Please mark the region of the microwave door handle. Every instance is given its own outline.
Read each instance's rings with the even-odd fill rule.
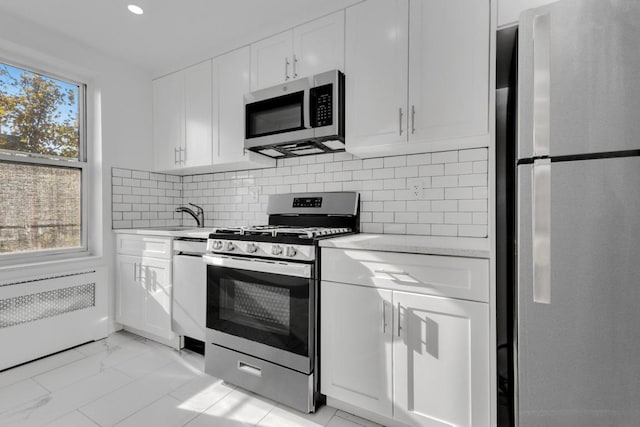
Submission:
[[[310,89],[309,88],[305,89],[304,88],[303,103],[303,128],[308,129],[312,128],[310,121],[310,112],[311,104],[310,93]]]

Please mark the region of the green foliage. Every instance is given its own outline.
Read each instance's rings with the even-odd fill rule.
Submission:
[[[70,89],[66,90],[54,80],[37,74],[25,71],[16,79],[5,67],[0,67],[0,149],[59,156],[70,158],[78,158],[79,136],[77,118],[71,120],[73,107],[76,101],[74,91]],[[70,114],[62,115],[63,108],[69,108]]]

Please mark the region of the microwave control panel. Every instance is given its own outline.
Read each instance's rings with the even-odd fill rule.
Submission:
[[[314,87],[310,89],[310,113],[311,127],[315,128],[318,127],[333,125],[333,84],[328,84],[326,85]]]

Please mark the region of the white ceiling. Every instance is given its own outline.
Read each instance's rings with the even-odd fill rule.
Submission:
[[[355,3],[362,0],[119,0],[0,0],[0,13],[7,13],[71,38],[99,51],[118,57],[146,69],[155,75],[160,75],[213,56]],[[144,8],[145,13],[140,16],[132,15],[125,6],[130,3],[136,3]]]

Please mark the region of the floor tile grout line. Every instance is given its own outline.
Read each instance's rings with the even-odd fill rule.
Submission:
[[[19,380],[5,385],[0,387],[0,390],[26,380],[29,379],[34,379],[35,382],[35,376],[39,376],[52,371],[77,362],[86,358],[87,356],[81,352],[76,350],[76,347],[62,352],[56,354],[61,354],[67,351],[75,351],[84,357],[74,360],[68,362],[51,368],[28,377],[23,378]],[[42,358],[8,369],[0,373],[0,378],[5,372],[8,373],[13,369],[19,369],[23,367],[27,366],[32,363],[35,363],[48,357],[54,356],[55,354],[49,356],[45,356]],[[37,384],[41,385],[40,383]]]
[[[77,380],[70,383],[56,390],[51,390],[35,378],[44,375],[45,372],[36,374],[35,376],[29,377],[39,385],[51,393],[58,391],[63,390],[76,384],[79,382],[93,377],[111,369],[116,369],[117,371],[133,381],[137,380],[116,368],[117,365],[127,362],[152,350],[150,348],[137,355],[133,355],[111,366],[106,367],[103,365],[104,359],[110,355],[109,350],[108,343],[105,350],[89,355],[85,355],[85,357],[76,360],[68,364],[62,365],[46,372],[50,372],[81,361],[98,355],[101,353],[106,353],[106,356],[97,361],[100,367],[99,372]],[[103,340],[109,339],[107,337]],[[81,351],[80,353],[84,355]]]
[[[99,426],[99,424],[89,417],[85,416],[87,415],[83,413],[78,409],[80,408],[74,408],[74,409],[52,420],[48,421],[46,425],[48,425],[54,423],[59,420],[75,412],[79,413],[93,423]]]
[[[260,420],[254,424],[252,425],[257,426],[264,420],[277,406],[278,408],[278,404],[277,403],[261,418],[260,419]]]

